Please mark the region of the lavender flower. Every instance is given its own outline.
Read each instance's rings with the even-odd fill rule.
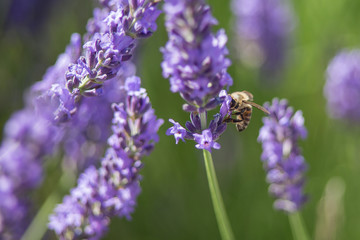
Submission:
[[[117,8],[103,7],[105,8],[95,8],[93,11],[93,18],[89,18],[86,28],[87,32],[84,36],[84,41],[87,42],[91,40],[94,36],[95,34],[107,32],[108,30],[108,26],[104,20],[107,18],[111,10],[115,12]]]
[[[50,216],[49,228],[52,229],[59,235],[60,239],[98,239],[105,233],[111,217],[116,216],[130,219],[136,205],[136,199],[141,190],[139,183],[141,177],[138,172],[143,166],[141,160],[143,156],[149,154],[158,140],[157,132],[163,121],[155,116],[145,89],[140,88],[140,79],[136,77],[132,77],[127,79],[125,86],[128,95],[125,103],[115,104],[113,106],[114,115],[113,120],[113,135],[109,137],[108,142],[110,146],[101,162],[101,167],[97,169],[91,165],[81,176],[78,181],[78,185],[72,190],[70,195],[65,197],[63,203],[57,206],[53,215]]]
[[[205,149],[211,152],[211,148],[219,149],[221,145],[214,141],[220,138],[221,134],[225,131],[227,126],[225,122],[223,122],[224,116],[218,113],[219,114],[214,115],[214,119],[210,121],[209,127],[203,131],[201,127],[201,122],[199,114],[192,112],[190,115],[190,120],[185,123],[186,128],[183,127],[177,122],[172,119],[168,120],[174,125],[168,129],[166,133],[168,135],[174,135],[175,140],[177,145],[180,139],[185,142],[185,139],[194,140],[198,143],[195,148],[201,149]]]
[[[360,50],[344,50],[334,57],[327,68],[326,75],[327,80],[324,89],[324,94],[327,100],[327,107],[330,115],[335,118],[342,118],[354,121],[360,121],[360,113],[359,109],[360,105]]]
[[[210,130],[207,129],[203,131],[202,134],[194,134],[194,137],[195,141],[199,144],[196,144],[196,148],[200,149],[204,149],[209,151],[210,152],[211,152],[211,148],[218,149],[220,149],[220,144],[216,142],[213,141],[213,136]]]
[[[219,30],[216,35],[211,34],[211,29],[217,22],[211,15],[210,8],[201,0],[194,1],[184,0],[179,1],[169,1],[164,4],[164,8],[166,15],[166,26],[169,36],[169,41],[162,50],[164,56],[164,60],[162,64],[163,76],[166,78],[170,77],[171,92],[179,92],[183,99],[187,101],[190,105],[186,108],[190,111],[194,111],[198,110],[202,112],[211,98],[216,97],[225,86],[232,84],[232,79],[225,71],[230,64],[230,60],[226,58],[228,51],[225,46],[227,39],[224,30]]]
[[[96,105],[97,101],[83,101],[84,107],[75,101],[77,95],[69,92],[66,86],[64,75],[69,65],[79,59],[81,51],[81,39],[78,34],[74,34],[64,54],[60,55],[55,65],[48,70],[43,79],[32,87],[27,96],[26,108],[13,116],[7,125],[5,139],[2,144],[0,150],[0,192],[3,200],[0,204],[0,234],[2,239],[16,239],[20,237],[27,225],[28,192],[41,182],[42,170],[41,166],[43,157],[54,152],[61,139],[64,140],[67,158],[78,159],[77,166],[85,165],[103,150],[101,144],[107,134],[106,130],[94,132],[90,124],[106,123],[107,113],[84,122],[78,118],[72,123],[60,126],[54,126],[53,123],[66,122],[73,117],[74,113],[78,110],[86,112],[90,103]],[[121,41],[120,36],[115,36],[117,31],[114,27],[117,21],[123,21],[119,24],[129,23],[126,34],[138,37],[149,36],[156,27],[155,23],[141,22],[142,21],[154,21],[160,12],[155,8],[156,3],[150,2],[139,3],[135,2],[129,7],[128,3],[119,3],[112,6],[120,6],[128,14],[135,14],[133,19],[126,17],[122,20],[115,17],[120,12],[116,9],[107,9],[95,16],[96,20],[103,21],[103,12],[112,14],[113,19],[106,23],[111,25],[112,29],[107,28],[108,33],[99,33],[95,31],[103,31],[100,24],[87,34],[88,40],[96,42],[96,38],[108,38],[119,46]],[[76,144],[81,144],[81,151],[94,149],[91,156],[82,156],[82,160],[77,157]],[[123,101],[118,93],[122,91],[118,89],[116,96],[110,91],[106,97],[109,101],[104,103],[109,105],[110,101]],[[129,64],[122,64],[112,76],[124,74]],[[150,142],[142,152],[146,153],[151,150],[152,144]],[[77,67],[76,74],[81,74],[81,69]],[[92,141],[100,145],[95,147]],[[104,110],[99,104],[99,111]],[[70,131],[76,126],[76,131]],[[73,142],[67,142],[72,137]],[[88,112],[87,118],[92,114]],[[88,47],[92,47],[88,41]],[[105,64],[111,64],[105,60]],[[141,23],[137,24],[138,19]]]
[[[302,206],[306,200],[306,196],[303,195],[304,175],[307,168],[306,162],[302,155],[297,142],[299,138],[306,139],[307,132],[304,126],[304,119],[301,111],[294,112],[292,108],[288,106],[287,100],[282,100],[274,99],[271,106],[268,102],[264,105],[270,112],[269,116],[263,118],[264,125],[260,130],[258,141],[262,143],[263,151],[261,158],[264,163],[264,167],[267,173],[267,180],[270,184],[269,191],[276,199],[274,206],[277,209],[290,213],[298,211]]]
[[[64,75],[69,64],[75,62],[77,58],[79,58],[81,51],[81,38],[79,34],[72,34],[70,43],[67,47],[65,52],[59,56],[54,66],[50,67],[45,74],[42,81],[35,83],[30,90],[26,102],[30,108],[34,108],[37,114],[52,122],[61,122],[68,121],[76,110],[76,106],[72,99],[71,95],[65,87],[65,82]]]
[[[86,33],[84,38],[86,41],[83,47],[83,56],[80,56],[81,50],[75,51],[71,58],[59,57],[58,63],[59,69],[51,69],[42,82],[35,85],[32,95],[36,97],[35,106],[39,112],[47,114],[50,120],[56,123],[61,123],[69,121],[73,116],[77,110],[80,101],[81,95],[88,96],[101,95],[103,89],[102,87],[105,80],[114,78],[125,64],[132,56],[131,52],[136,43],[136,39],[150,36],[156,29],[156,25],[155,21],[160,12],[156,7],[158,1],[131,1],[131,5],[126,1],[103,1],[104,9],[95,9],[93,18],[89,20],[87,27],[88,32]],[[76,45],[81,46],[81,39],[77,34]],[[45,81],[46,77],[52,81]]]
[[[94,11],[95,17],[87,27],[91,31],[88,37],[90,40],[84,44],[84,56],[80,57],[76,64],[70,65],[66,73],[67,87],[77,102],[80,95],[89,96],[99,96],[102,92],[103,82],[114,77],[123,63],[131,58],[136,39],[150,36],[156,29],[156,25],[155,21],[161,12],[156,9],[157,1],[131,1],[131,4],[118,4],[118,9],[115,11],[109,11],[105,18],[106,10],[104,12]],[[91,34],[96,31],[103,31]],[[103,23],[98,22],[102,19]],[[107,28],[103,25],[106,24]]]
[[[14,0],[9,2],[9,5],[3,7],[2,11],[4,18],[4,22],[2,27],[5,31],[12,28],[16,28],[22,32],[27,31],[32,34],[33,34],[40,30],[44,23],[46,23],[49,16],[52,8],[56,3],[56,1],[52,0]]]
[[[275,74],[283,68],[287,46],[287,43],[294,24],[294,17],[288,2],[287,0],[232,0],[232,9],[236,18],[236,30],[240,40],[236,44],[240,44],[240,56],[246,63],[260,67],[268,74]]]
[[[123,72],[114,79],[105,83],[104,88],[108,94],[93,98],[84,98],[81,104],[78,108],[77,113],[72,119],[73,120],[63,125],[64,136],[62,138],[62,143],[64,151],[66,168],[76,167],[77,169],[81,171],[86,167],[92,164],[96,164],[103,155],[106,147],[106,141],[111,134],[111,130],[110,126],[113,113],[111,106],[113,102],[124,102],[125,98],[121,89],[123,87],[125,78],[134,74],[134,67],[129,61],[126,68],[122,68]]]
[[[2,143],[0,150],[0,193],[1,197],[0,210],[0,219],[2,219],[0,226],[0,235],[6,239],[19,238],[23,232],[28,223],[27,212],[29,203],[28,196],[29,191],[38,186],[42,179],[42,157],[52,152],[59,137],[59,132],[44,119],[36,115],[31,111],[25,109],[14,114],[7,123],[5,127],[5,139]]]
[[[192,121],[186,123],[186,129],[172,119],[169,121],[175,125],[167,130],[167,135],[174,135],[176,143],[180,140],[189,139],[194,140],[198,143],[197,148],[203,148],[209,150],[213,148],[219,149],[220,145],[214,141],[219,138],[221,134],[226,128],[226,124],[222,123],[223,117],[221,114],[215,115],[209,126],[208,131],[205,130],[207,111],[212,109],[222,103],[219,97],[220,92],[224,87],[232,84],[232,79],[227,73],[227,68],[230,64],[230,60],[226,58],[228,51],[225,46],[227,39],[224,30],[220,30],[214,35],[211,31],[212,26],[218,22],[212,17],[209,6],[201,0],[192,1],[188,0],[172,1],[165,2],[164,7],[166,15],[166,26],[169,36],[169,40],[164,48],[160,49],[163,53],[164,59],[162,63],[163,75],[166,78],[170,78],[171,92],[179,92],[181,96],[187,103],[183,105],[183,110],[191,113],[190,117]],[[200,119],[200,114],[203,119]]]
[[[4,131],[4,137],[0,149],[0,193],[2,200],[0,204],[0,239],[19,239],[28,224],[28,207],[30,204],[28,197],[29,192],[35,188],[41,183],[42,177],[42,167],[43,157],[53,153],[62,137],[61,129],[53,125],[48,121],[50,113],[52,117],[53,111],[49,112],[47,107],[53,103],[44,101],[43,109],[38,109],[38,105],[41,101],[36,95],[46,92],[51,85],[57,81],[64,72],[71,59],[78,56],[79,42],[79,35],[74,34],[71,41],[64,54],[60,55],[55,65],[48,70],[44,77],[43,81],[36,83],[32,88],[27,97],[27,104],[26,108],[13,114],[6,124]]]
[[[179,123],[174,121],[173,119],[169,119],[169,120],[174,126],[168,129],[166,133],[168,135],[174,135],[176,142],[177,145],[179,143],[177,142],[181,139],[184,143],[185,142],[184,138],[189,134],[186,129],[182,127]]]

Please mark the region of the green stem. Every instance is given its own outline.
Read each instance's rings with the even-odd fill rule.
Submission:
[[[204,159],[206,170],[208,180],[211,196],[216,217],[220,233],[223,240],[233,240],[234,238],[230,223],[227,216],[220,191],[213,163],[212,156],[210,152],[204,149],[203,151]]]
[[[206,112],[202,112],[204,113],[200,113],[201,128],[202,130],[206,129],[207,125],[207,116]]]
[[[290,224],[292,231],[294,239],[295,240],[308,240],[310,239],[303,223],[302,217],[301,216],[299,212],[296,212],[291,214],[290,213],[289,218]]]
[[[42,239],[47,230],[47,224],[49,215],[53,210],[55,206],[59,203],[61,199],[61,195],[59,191],[64,190],[68,191],[74,184],[76,180],[74,171],[65,171],[59,181],[58,187],[51,193],[45,201],[36,215],[32,220],[26,231],[21,238],[21,240],[25,240]]]
[[[60,197],[57,192],[58,191],[54,191],[46,200],[37,214],[33,219],[31,223],[22,237],[21,240],[42,239],[43,236],[47,230],[47,226],[48,216],[54,208],[56,204],[60,201]]]

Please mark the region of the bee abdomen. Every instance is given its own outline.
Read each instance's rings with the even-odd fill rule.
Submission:
[[[236,126],[237,130],[240,132],[246,129],[248,125],[248,122],[244,121],[243,122],[237,123]]]
[[[251,118],[252,112],[250,108],[247,108],[243,115],[244,119],[247,120],[247,119],[250,120]]]
[[[250,107],[246,107],[245,109],[244,107],[244,112],[242,113],[240,117],[241,117],[243,121],[240,122],[236,124],[237,129],[239,132],[245,130],[249,124],[249,123],[251,119],[252,112],[252,108]]]

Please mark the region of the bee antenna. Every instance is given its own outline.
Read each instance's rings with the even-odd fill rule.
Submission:
[[[242,101],[248,104],[257,108],[265,113],[265,114],[270,115],[270,112],[265,108],[253,102],[248,101],[244,100]]]

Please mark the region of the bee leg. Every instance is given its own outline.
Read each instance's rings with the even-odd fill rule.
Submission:
[[[226,117],[223,121],[223,122],[228,123],[232,122],[232,120],[235,120],[229,117],[227,119]]]
[[[239,114],[243,119],[243,115],[244,111],[243,110],[241,111],[232,113],[232,115],[238,116]]]
[[[227,123],[238,123],[243,121],[243,119],[234,119],[229,117],[229,118],[224,119],[223,121]]]
[[[242,117],[243,112],[234,112],[236,113],[232,113],[232,115],[241,115]]]
[[[227,117],[223,119],[223,123],[224,122],[228,123],[232,121],[232,118],[229,116],[227,116]]]

